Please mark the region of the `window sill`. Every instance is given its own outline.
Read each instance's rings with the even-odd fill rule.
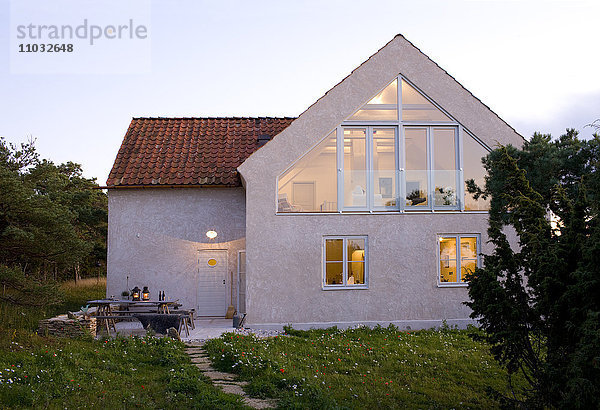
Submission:
[[[468,283],[438,283],[437,286],[439,288],[461,288],[468,287]]]
[[[283,216],[287,215],[296,216],[305,216],[328,215],[383,215],[406,214],[488,214],[490,211],[471,211],[449,210],[416,210],[408,209],[400,211],[396,209],[395,210],[383,211],[354,211],[332,212],[276,212],[276,216]]]
[[[368,285],[364,285],[346,286],[324,285],[321,290],[328,291],[349,290],[364,290],[368,289]]]

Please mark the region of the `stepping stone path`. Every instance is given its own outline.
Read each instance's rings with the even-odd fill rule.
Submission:
[[[202,345],[187,345],[185,351],[190,357],[192,363],[202,371],[204,375],[211,379],[214,385],[219,387],[226,393],[235,394],[241,396],[245,404],[253,408],[259,409],[276,407],[276,402],[273,400],[258,399],[249,397],[242,388],[249,383],[244,381],[237,381],[237,377],[235,374],[220,372],[212,368],[208,355]]]

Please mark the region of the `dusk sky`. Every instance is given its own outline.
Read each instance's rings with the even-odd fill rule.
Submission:
[[[212,2],[188,0],[122,2],[127,10],[108,1],[40,0],[15,0],[11,14],[11,1],[0,0],[0,49],[0,135],[17,144],[33,136],[41,156],[59,163],[71,160],[82,164],[86,175],[104,184],[132,116],[297,116],[397,34],[402,34],[526,138],[536,131],[560,135],[567,127],[575,128],[588,138],[593,132],[587,125],[600,117],[600,61],[598,25],[600,1],[234,1]],[[16,52],[17,43],[36,41],[16,39],[15,25],[32,23],[49,25],[81,22],[83,16],[91,22],[118,24],[131,19],[148,26],[147,39],[98,40],[99,44],[71,53],[29,56]],[[59,72],[67,60],[70,73]]]

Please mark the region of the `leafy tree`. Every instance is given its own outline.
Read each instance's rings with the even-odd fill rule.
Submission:
[[[11,297],[24,289],[32,289],[39,280],[65,279],[75,273],[97,269],[96,263],[106,261],[107,199],[94,180],[83,178],[80,165],[70,162],[59,165],[39,158],[32,140],[17,147],[0,139],[0,266],[7,268],[0,271],[0,280],[4,286],[3,296],[8,288],[14,291]],[[13,303],[26,299],[16,297]],[[22,276],[15,273],[15,269],[21,270]]]
[[[553,142],[549,135],[537,134],[519,150],[511,146],[501,147],[491,152],[483,161],[488,174],[484,190],[469,181],[469,192],[491,198],[488,234],[494,249],[492,254],[484,256],[484,266],[469,277],[469,305],[485,332],[483,338],[490,343],[493,354],[511,375],[521,372],[530,385],[523,397],[505,398],[507,405],[516,405],[517,400],[529,407],[599,408],[600,404],[600,229],[598,216],[600,199],[600,138],[597,134],[589,141],[580,140],[573,129]],[[518,246],[511,246],[511,238],[518,239]]]

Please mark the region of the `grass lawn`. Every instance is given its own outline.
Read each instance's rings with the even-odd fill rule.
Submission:
[[[206,343],[215,367],[225,371],[238,373],[241,379],[249,381],[247,391],[256,397],[275,397],[283,408],[495,408],[499,405],[485,392],[488,387],[507,394],[506,375],[489,354],[486,345],[472,340],[466,331],[453,330],[405,332],[390,327],[370,329],[290,331],[291,335],[265,339],[229,334]],[[131,338],[102,341],[87,339],[72,340],[38,336],[34,332],[39,319],[79,308],[86,300],[104,297],[105,282],[93,280],[63,284],[64,304],[47,310],[16,308],[0,303],[0,408],[175,408],[243,408],[243,404],[238,396],[225,394],[217,388],[193,365],[183,351],[183,344],[164,338]],[[522,385],[522,380],[516,379],[516,385]]]
[[[116,339],[108,341],[41,339],[35,340],[26,347],[15,341],[9,350],[3,350],[0,359],[0,408],[19,408],[130,408],[134,407],[151,408],[242,408],[242,403],[238,397],[225,394],[211,384],[196,367],[190,364],[188,356],[183,352],[182,343],[166,338],[136,338]]]
[[[500,405],[486,393],[488,386],[507,394],[506,374],[489,354],[486,345],[473,341],[466,331],[453,330],[404,332],[391,327],[372,329],[360,328],[341,331],[334,328],[325,330],[291,331],[293,335],[261,340],[251,337],[230,334],[208,342],[207,348],[216,367],[238,373],[242,379],[249,381],[248,391],[255,396],[278,398],[283,407],[324,408],[342,407],[350,408],[496,408]]]
[[[191,362],[183,350],[183,344],[166,338],[131,338],[102,341],[87,339],[72,340],[38,336],[33,332],[39,319],[69,310],[77,310],[86,300],[105,297],[105,282],[98,283],[94,280],[63,284],[64,303],[56,308],[41,310],[0,306],[0,408],[111,408],[118,409],[135,407],[150,408],[240,408],[244,407],[238,396],[225,394],[211,384]]]

